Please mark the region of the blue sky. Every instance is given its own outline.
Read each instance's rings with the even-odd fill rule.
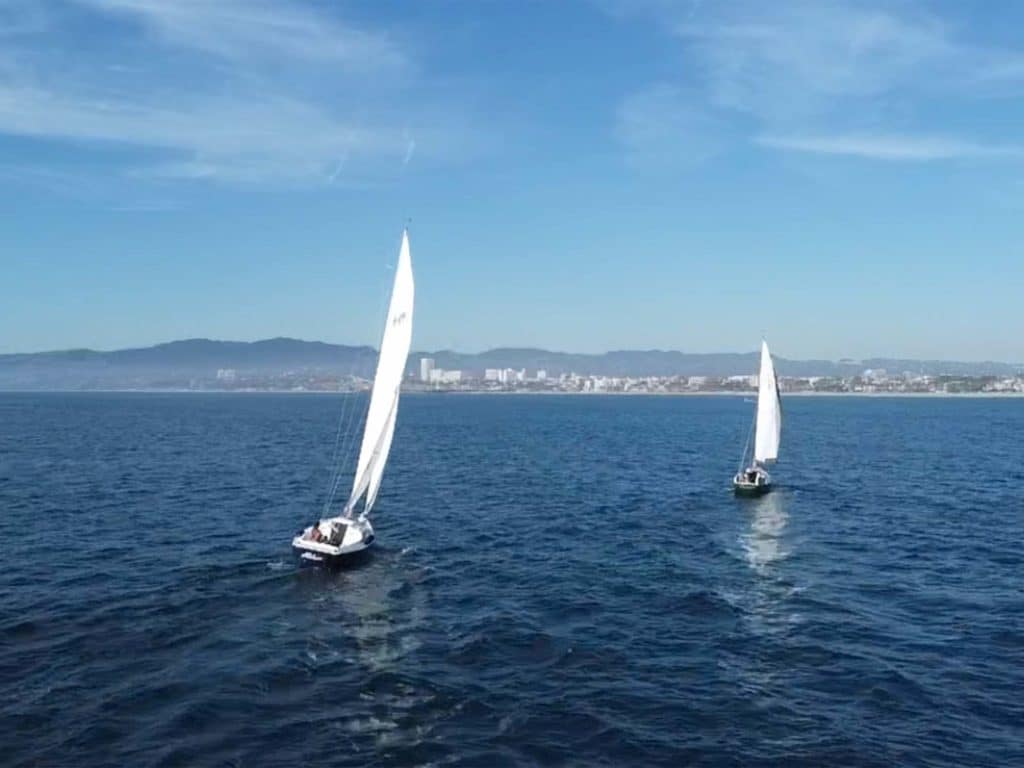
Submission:
[[[1024,361],[1022,322],[1024,178],[1024,6],[1015,3],[683,1],[636,0],[353,2],[262,0],[0,0],[0,352],[82,347],[109,349],[197,336],[247,340],[279,336],[374,344],[402,226],[409,218],[418,297],[414,347],[474,350],[511,344],[587,352],[621,348],[669,348],[690,351],[754,350],[762,333],[782,356],[839,358],[878,355]]]

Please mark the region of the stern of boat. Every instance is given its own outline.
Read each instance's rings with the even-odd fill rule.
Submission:
[[[366,550],[374,541],[374,531],[368,519],[339,517],[322,520],[314,526],[309,526],[297,534],[292,541],[293,550],[303,562],[313,564],[336,564],[355,554]]]
[[[740,472],[734,477],[732,482],[734,491],[737,495],[750,496],[758,496],[768,492],[772,487],[771,477],[765,470],[758,468],[755,472],[754,480],[750,478],[751,469]]]

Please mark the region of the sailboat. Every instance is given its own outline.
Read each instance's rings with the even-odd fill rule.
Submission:
[[[414,287],[408,233],[404,231],[363,432],[362,440],[351,492],[339,515],[326,517],[299,532],[292,541],[293,548],[302,559],[316,563],[335,563],[354,553],[364,550],[374,542],[374,532],[368,516],[378,496],[384,470],[391,447],[398,410],[401,383],[405,370],[411,342],[414,298]],[[325,511],[330,513],[330,500]]]
[[[757,403],[755,413],[753,450],[748,464],[747,453],[750,440],[745,447],[739,469],[733,480],[734,491],[739,494],[758,495],[771,489],[771,478],[766,466],[777,459],[780,443],[782,414],[778,383],[772,358],[767,343],[762,340]]]

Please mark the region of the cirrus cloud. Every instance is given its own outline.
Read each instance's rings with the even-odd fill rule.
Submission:
[[[846,0],[782,0],[770,3],[742,0],[726,3],[674,3],[661,0],[603,0],[617,15],[638,14],[654,20],[669,38],[677,41],[684,66],[674,87],[690,94],[689,113],[704,113],[716,139],[721,136],[720,125],[743,126],[755,145],[763,148],[890,160],[933,160],[1017,157],[1020,153],[1006,136],[993,135],[992,126],[961,119],[952,131],[934,116],[952,108],[969,117],[969,105],[982,98],[991,103],[1016,95],[1024,84],[1024,51],[971,43],[958,21],[914,0],[897,4]],[[636,153],[635,144],[624,144],[628,157]],[[689,135],[680,143],[693,143]]]
[[[414,158],[445,159],[467,152],[476,142],[471,121],[457,105],[423,96],[423,74],[389,32],[360,27],[301,2],[275,0],[75,0],[41,9],[21,0],[4,0],[2,9],[8,22],[0,62],[0,134],[65,145],[78,151],[127,149],[120,169],[124,178],[151,178],[255,184],[286,183],[316,184],[400,173]],[[60,42],[74,40],[76,56],[62,55]],[[83,25],[97,44],[81,46]]]

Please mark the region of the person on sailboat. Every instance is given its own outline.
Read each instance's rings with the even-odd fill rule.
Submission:
[[[344,526],[337,522],[332,522],[330,528],[330,532],[326,539],[329,544],[336,546],[340,544],[344,533]]]

